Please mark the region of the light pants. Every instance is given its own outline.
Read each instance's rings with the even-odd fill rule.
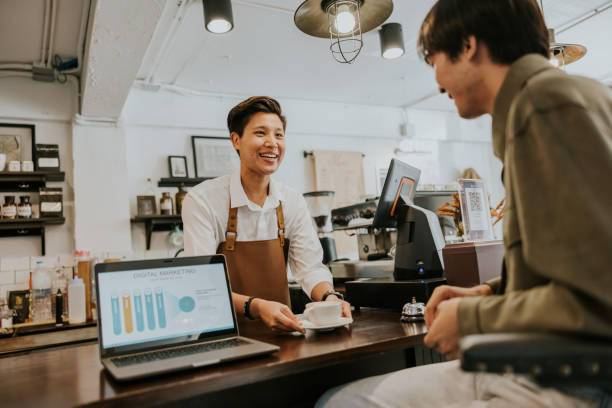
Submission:
[[[553,388],[543,388],[533,382],[527,376],[511,375],[500,375],[479,373],[475,374],[462,371],[457,360],[448,362],[426,365],[397,371],[389,374],[362,379],[327,391],[316,404],[317,408],[327,408],[348,407],[352,408],[371,407],[523,407],[603,407],[612,404],[603,394],[587,389],[580,398],[560,392]]]

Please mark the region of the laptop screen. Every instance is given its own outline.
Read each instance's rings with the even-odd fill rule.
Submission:
[[[97,271],[100,336],[103,354],[112,354],[154,348],[159,346],[193,342],[227,333],[235,333],[236,328],[233,313],[232,302],[223,262],[217,263],[134,268],[136,262],[129,262],[129,270],[115,270],[111,272]]]

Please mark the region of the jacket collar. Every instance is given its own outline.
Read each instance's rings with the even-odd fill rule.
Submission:
[[[268,195],[263,207],[261,207],[249,200],[245,192],[241,182],[240,168],[230,175],[230,200],[232,209],[244,206],[248,206],[250,210],[256,211],[264,209],[275,208],[279,205],[283,198],[278,185],[275,181],[270,180]]]
[[[492,119],[493,147],[495,155],[503,162],[505,150],[507,121],[510,109],[516,96],[521,90],[529,79],[543,70],[551,69],[555,69],[544,57],[538,54],[528,54],[523,56],[510,65],[510,69],[495,100],[494,105]]]

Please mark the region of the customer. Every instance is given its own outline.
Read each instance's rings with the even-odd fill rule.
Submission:
[[[250,97],[237,105],[229,112],[227,120],[231,141],[241,160],[240,169],[232,174],[204,182],[193,188],[184,199],[182,212],[186,255],[224,254],[227,260],[235,309],[240,316],[253,319],[261,318],[268,327],[279,332],[304,331],[301,322],[291,313],[286,265],[288,260],[293,274],[304,290],[313,300],[342,302],[343,315],[350,316],[350,305],[342,300],[342,295],[333,290],[331,272],[322,263],[323,253],[302,194],[270,179],[270,175],[277,171],[284,157],[286,120],[277,101],[268,97]]]
[[[591,79],[569,75],[549,64],[548,33],[536,0],[438,0],[421,25],[418,43],[426,62],[434,68],[439,90],[453,98],[461,118],[474,118],[487,113],[493,116],[493,152],[504,164],[503,176],[507,203],[504,218],[505,272],[499,280],[468,289],[445,286],[436,289],[427,305],[425,344],[452,358],[456,355],[458,338],[469,334],[504,332],[550,332],[596,336],[612,339],[612,184],[608,179],[612,174],[612,93],[609,88]],[[574,389],[557,390],[538,386],[526,376],[505,376],[461,372],[458,360],[408,369],[359,381],[328,392],[318,403],[327,407],[396,406],[408,407],[457,406],[579,406],[602,401],[602,395],[586,399],[579,398]]]

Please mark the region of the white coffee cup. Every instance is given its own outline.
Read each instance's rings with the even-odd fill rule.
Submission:
[[[33,161],[23,161],[21,166],[21,170],[24,172],[30,172],[34,171],[34,165]]]
[[[0,171],[3,171],[6,164],[6,160],[7,158],[6,154],[2,153],[0,153]]]
[[[323,325],[332,324],[336,322],[340,319],[342,310],[342,304],[339,302],[313,302],[307,304],[303,315],[305,319],[314,324],[319,325]]]
[[[9,161],[8,166],[8,171],[15,172],[20,172],[21,170],[21,165],[20,161],[16,160],[11,160],[13,161]]]

